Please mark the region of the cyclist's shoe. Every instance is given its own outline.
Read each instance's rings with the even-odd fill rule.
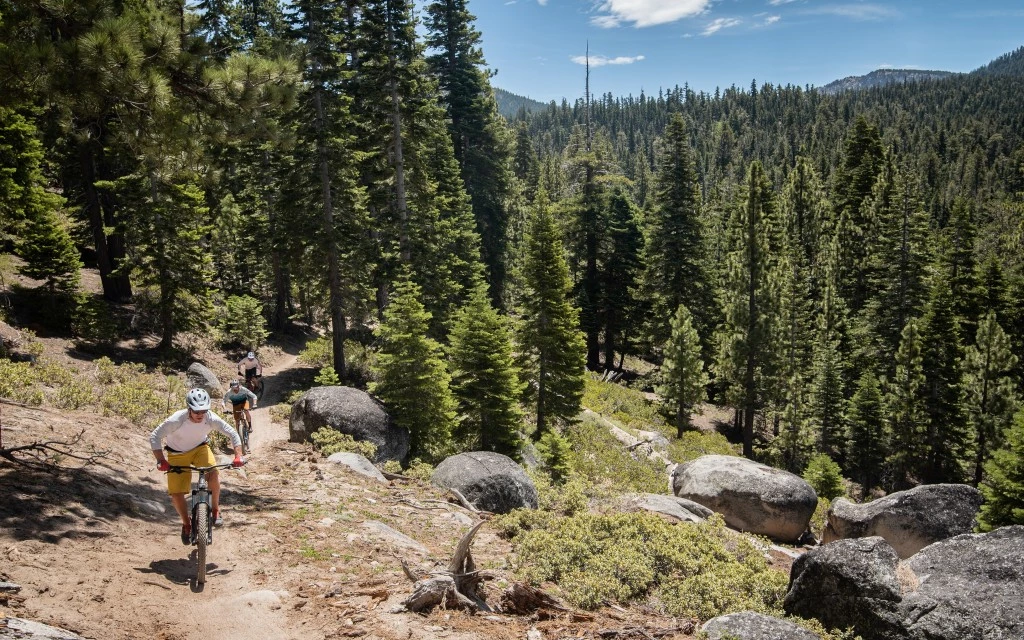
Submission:
[[[191,527],[183,525],[181,532],[181,540],[183,545],[187,546],[191,544]]]
[[[223,518],[219,510],[213,512],[213,522],[214,526],[223,526]]]

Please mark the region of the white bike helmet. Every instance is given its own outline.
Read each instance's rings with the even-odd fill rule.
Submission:
[[[250,351],[249,351],[247,355],[247,358],[251,359],[255,358],[255,356],[254,352]]]
[[[240,386],[240,384],[239,380],[235,379],[230,381],[230,387],[234,388]]]
[[[194,411],[202,411],[209,410],[211,406],[211,400],[209,394],[203,388],[194,388],[189,391],[186,396],[186,402],[188,407]]]

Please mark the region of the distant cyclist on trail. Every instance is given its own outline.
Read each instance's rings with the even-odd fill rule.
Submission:
[[[244,375],[246,387],[252,389],[252,380],[257,377],[262,376],[262,365],[254,352],[249,351],[246,357],[239,361],[238,366],[238,375]]]
[[[249,410],[250,405],[253,410],[257,407],[257,396],[247,388],[242,386],[238,380],[232,380],[228,390],[222,399],[222,409],[226,410],[228,402],[231,404],[235,429],[238,429],[240,419],[243,413],[251,431],[253,428],[253,424]]]
[[[150,436],[151,447],[159,470],[166,472],[172,467],[186,467],[190,465],[199,467],[212,466],[217,464],[208,439],[210,431],[215,429],[226,435],[230,439],[235,455],[232,466],[238,468],[244,465],[241,440],[237,432],[224,420],[210,411],[211,401],[209,394],[202,388],[194,388],[186,393],[187,408],[174,413],[153,430]],[[183,544],[190,545],[191,523],[185,496],[191,489],[191,472],[172,472],[167,474],[168,490],[172,502],[182,521],[181,539]],[[213,523],[218,526],[224,523],[219,511],[220,482],[218,472],[214,469],[207,476],[211,493]]]

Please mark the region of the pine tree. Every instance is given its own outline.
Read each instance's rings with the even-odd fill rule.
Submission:
[[[865,492],[878,485],[881,479],[880,475],[881,463],[887,456],[885,425],[883,415],[882,397],[878,380],[872,372],[866,370],[857,382],[857,389],[851,400],[847,421],[848,427],[848,446],[846,456],[847,464],[846,468],[850,476],[862,486]]]
[[[985,464],[985,479],[980,488],[985,498],[978,519],[981,531],[990,531],[1000,526],[1015,525],[1024,525],[1024,412],[1019,412],[1006,433],[1006,444],[994,452],[991,459]]]
[[[426,8],[427,45],[437,52],[427,58],[428,66],[438,80],[442,103],[447,113],[453,149],[467,193],[470,197],[477,230],[482,240],[481,251],[494,301],[501,301],[505,284],[508,216],[507,203],[511,190],[511,138],[499,115],[480,46],[481,35],[473,26],[474,17],[468,12],[466,0],[435,0]]]
[[[886,375],[892,374],[892,356],[899,347],[903,327],[910,318],[920,316],[927,297],[926,274],[930,255],[929,240],[930,230],[927,215],[919,202],[919,189],[912,179],[898,170],[891,178],[894,182],[888,206],[883,207],[881,201],[873,202],[876,217],[882,230],[876,246],[870,254],[870,284],[873,292],[864,309],[864,315],[871,344],[867,358]]]
[[[949,283],[952,299],[952,312],[959,322],[959,335],[963,344],[968,345],[975,339],[977,324],[981,314],[981,292],[975,255],[975,248],[977,233],[973,220],[975,216],[972,205],[962,198],[958,198],[954,203],[950,217],[941,235],[940,263]]]
[[[689,417],[694,406],[704,401],[706,397],[705,387],[709,381],[701,357],[700,340],[693,323],[692,316],[685,306],[680,305],[672,321],[670,338],[664,349],[664,360],[661,370],[658,392],[663,398],[677,428],[677,437],[682,438],[684,433],[689,427]]]
[[[958,322],[954,314],[954,302],[947,274],[940,273],[934,280],[928,305],[922,322],[921,337],[922,366],[925,377],[924,397],[927,420],[926,446],[928,458],[922,481],[929,483],[961,481],[971,439],[970,430],[963,412],[962,365],[963,351]]]
[[[780,211],[787,237],[799,247],[797,264],[804,269],[810,269],[812,274],[818,273],[817,260],[822,253],[823,245],[832,227],[823,188],[819,178],[811,162],[805,157],[801,156],[789,174],[780,202]]]
[[[884,157],[879,130],[862,116],[858,116],[847,138],[842,161],[834,175],[833,186],[836,228],[842,253],[842,277],[840,293],[850,306],[852,312],[857,313],[866,300],[865,263],[868,250],[874,241],[875,221],[870,218],[870,209],[861,206],[871,195],[877,178],[884,165]]]
[[[355,141],[349,120],[352,100],[345,92],[346,63],[343,56],[350,43],[344,39],[347,25],[343,2],[297,2],[290,17],[296,36],[306,43],[302,63],[304,83],[293,117],[298,140],[290,166],[285,202],[291,219],[304,228],[305,258],[314,260],[317,267],[314,277],[321,279],[327,297],[333,346],[333,366],[339,378],[346,378],[345,343],[348,330],[348,308],[357,307],[364,295],[359,276],[372,266],[364,248],[365,230],[368,226],[365,207],[365,192],[357,182]]]
[[[625,353],[629,350],[630,338],[637,336],[628,330],[638,322],[638,303],[635,293],[642,268],[641,255],[643,240],[639,225],[638,212],[623,184],[612,187],[608,203],[607,251],[601,265],[602,301],[601,323],[603,327],[605,369],[613,369],[615,352]]]
[[[700,210],[701,198],[693,155],[685,122],[680,115],[674,115],[668,124],[663,135],[651,210],[646,216],[644,262],[646,269],[642,277],[644,296],[652,306],[649,321],[651,342],[656,345],[665,341],[673,312],[681,304],[694,311],[695,325],[704,345],[708,343],[715,316],[713,306],[708,303],[713,297],[705,265],[703,233]]]
[[[885,400],[889,437],[889,457],[887,462],[890,478],[888,488],[898,490],[909,488],[919,481],[925,465],[925,439],[928,417],[925,410],[924,395],[926,383],[921,352],[921,339],[918,319],[911,319],[904,328],[900,347],[896,355],[896,369],[894,377],[888,388]]]
[[[546,193],[542,190],[538,193],[527,236],[523,281],[525,289],[519,311],[520,321],[517,331],[517,344],[530,394],[535,402],[537,421],[533,439],[538,441],[554,421],[572,421],[581,408],[585,370],[585,342],[578,328],[579,311],[567,300],[571,285],[560,234],[549,210]]]
[[[839,351],[839,342],[826,327],[820,327],[815,347],[811,378],[811,405],[810,410],[817,437],[816,450],[843,465],[845,455],[846,411],[846,404],[843,365]]]
[[[730,224],[730,245],[727,259],[728,271],[725,277],[724,295],[725,321],[719,331],[719,349],[715,369],[719,382],[727,385],[727,400],[743,415],[743,452],[746,457],[753,457],[754,418],[765,398],[765,379],[771,377],[777,354],[771,351],[772,322],[778,312],[770,307],[771,295],[769,279],[771,223],[775,212],[774,195],[761,164],[755,161],[750,167],[746,189],[746,199],[734,209]]]
[[[982,480],[984,468],[992,450],[1001,446],[1002,434],[1011,424],[1019,402],[1012,373],[1018,358],[1011,352],[1008,338],[999,325],[994,311],[989,311],[978,327],[975,343],[967,349],[964,365],[965,413],[973,425],[975,433],[975,458],[974,481],[976,487]]]
[[[370,391],[384,403],[395,424],[408,430],[410,435],[410,457],[428,460],[439,460],[449,452],[451,435],[456,425],[456,401],[450,389],[450,376],[446,368],[441,345],[426,335],[430,318],[420,300],[421,293],[419,287],[406,278],[396,283],[384,320],[375,332],[379,345],[377,360],[373,367],[375,381],[370,386]]]
[[[471,450],[495,451],[519,460],[519,430],[522,425],[522,415],[517,405],[523,386],[518,379],[512,352],[511,331],[508,321],[494,310],[482,286],[455,316],[450,336],[451,345],[449,350],[453,392],[458,404],[458,413],[461,419],[455,433],[456,442],[465,445]]]
[[[78,252],[62,219],[54,211],[37,211],[26,227],[18,253],[25,259],[26,264],[20,271],[29,277],[45,281],[45,286],[52,292],[59,292],[63,294],[72,294],[77,291],[80,280],[79,270],[82,266]]]

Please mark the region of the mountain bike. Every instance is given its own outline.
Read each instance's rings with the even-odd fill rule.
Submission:
[[[262,400],[265,389],[265,386],[262,375],[256,375],[246,380],[246,387],[255,394],[258,400]]]
[[[197,568],[196,575],[197,583],[201,584],[205,583],[206,575],[206,563],[207,547],[213,543],[213,530],[211,496],[206,475],[210,471],[218,469],[229,469],[234,467],[230,462],[206,467],[186,466],[171,466],[167,473],[190,473],[195,470],[199,474],[197,482],[193,485],[191,496],[191,532],[190,543],[197,547]]]
[[[244,411],[239,411],[236,420],[237,428],[242,444],[243,453],[248,454],[250,453],[250,448],[249,444],[251,432],[251,425],[247,419],[246,419]]]

